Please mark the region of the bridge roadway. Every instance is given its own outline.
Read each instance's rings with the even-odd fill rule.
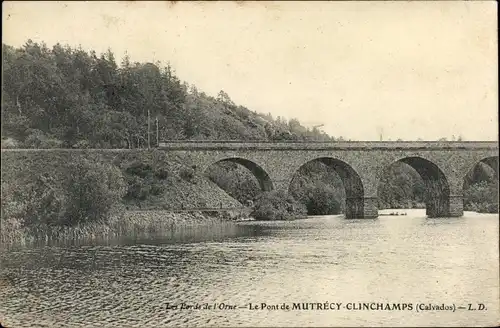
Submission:
[[[498,175],[498,142],[482,141],[407,141],[387,142],[365,141],[311,142],[225,141],[188,140],[190,141],[169,141],[160,143],[158,148],[170,154],[186,156],[198,171],[203,172],[210,166],[218,162],[231,161],[242,165],[249,169],[259,182],[261,189],[265,191],[276,190],[287,192],[293,178],[302,166],[312,161],[320,161],[334,168],[342,179],[346,192],[346,218],[373,218],[378,216],[377,189],[380,179],[389,166],[396,162],[403,162],[413,167],[423,179],[426,187],[426,208],[428,217],[458,217],[463,215],[463,185],[465,177],[480,161],[492,167]]]

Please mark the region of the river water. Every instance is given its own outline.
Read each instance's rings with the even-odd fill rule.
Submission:
[[[290,222],[250,222],[186,228],[164,236],[137,237],[94,244],[63,245],[3,250],[0,254],[0,322],[9,327],[90,327],[303,326],[492,326],[500,323],[499,287],[499,215],[467,213],[463,218],[443,219],[427,219],[423,211],[406,210],[408,216],[382,216],[375,220],[346,220],[339,216],[314,217]],[[439,309],[428,310],[431,304]]]

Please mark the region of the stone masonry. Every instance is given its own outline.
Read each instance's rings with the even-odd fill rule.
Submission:
[[[292,143],[212,141],[181,141],[160,143],[160,150],[189,158],[199,172],[204,172],[209,166],[221,161],[231,161],[241,164],[250,170],[258,180],[262,190],[280,190],[287,192],[292,179],[301,166],[311,161],[319,160],[333,167],[342,179],[346,190],[346,218],[374,218],[378,216],[377,199],[377,189],[378,183],[385,170],[393,163],[401,161],[413,167],[422,177],[427,188],[426,202],[427,216],[432,217],[458,217],[463,215],[462,192],[464,177],[480,161],[492,166],[498,173],[498,142],[492,142],[308,142]]]

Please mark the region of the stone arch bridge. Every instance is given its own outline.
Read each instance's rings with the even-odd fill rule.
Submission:
[[[220,161],[231,161],[242,165],[249,169],[259,182],[261,189],[265,191],[278,190],[287,192],[293,177],[302,166],[312,161],[320,161],[334,168],[341,178],[346,190],[346,218],[374,218],[378,216],[377,193],[378,183],[384,172],[391,164],[400,161],[412,166],[423,178],[426,188],[426,209],[428,217],[458,217],[463,215],[463,183],[465,177],[479,162],[483,162],[494,168],[498,177],[498,142],[327,142],[245,142],[223,141],[179,141],[160,143],[159,147],[165,151],[188,157],[196,165],[196,169],[203,172],[210,166]]]

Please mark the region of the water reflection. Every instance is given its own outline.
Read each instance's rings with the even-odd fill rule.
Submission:
[[[381,217],[377,220],[346,220],[339,216],[321,217],[289,222],[255,222],[179,228],[165,235],[142,235],[114,240],[73,244],[8,250],[0,254],[0,315],[11,327],[65,327],[96,326],[100,327],[217,326],[371,326],[488,325],[499,320],[498,233],[498,215],[469,215],[462,219],[427,219],[418,215],[399,217]],[[253,311],[242,309],[232,311],[212,310],[173,310],[168,307],[175,303],[224,303],[244,306],[250,302],[282,303],[287,302],[321,302],[325,301],[352,302],[485,302],[490,310],[483,313],[433,313],[366,311]]]

